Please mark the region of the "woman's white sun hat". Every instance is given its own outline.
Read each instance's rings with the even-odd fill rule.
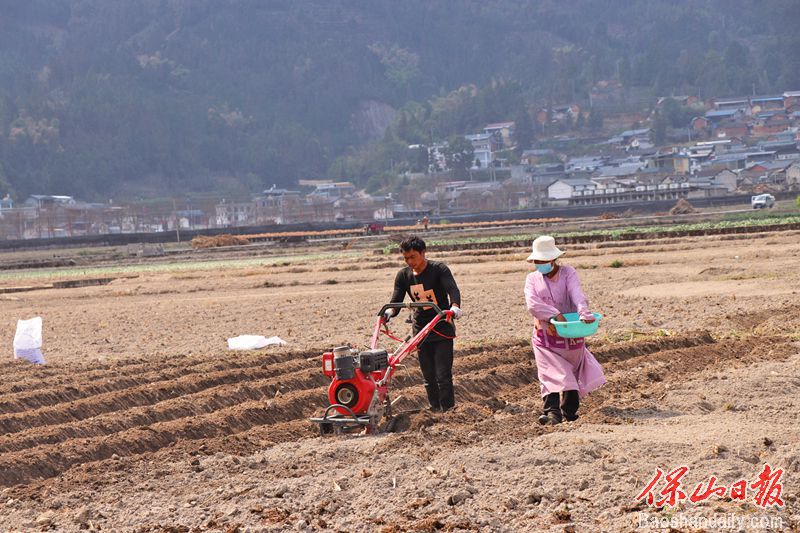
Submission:
[[[544,235],[534,239],[532,246],[532,252],[527,259],[528,262],[539,261],[551,261],[561,256],[564,252],[557,248],[555,244],[555,240],[552,236]]]

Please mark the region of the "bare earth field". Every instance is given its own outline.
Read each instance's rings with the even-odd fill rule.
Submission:
[[[320,371],[319,355],[337,344],[367,344],[376,312],[389,296],[401,258],[375,254],[374,245],[315,244],[282,250],[204,255],[165,264],[165,259],[131,262],[107,274],[81,267],[47,273],[38,270],[0,272],[0,289],[86,277],[117,277],[107,285],[2,293],[0,335],[7,354],[0,367],[0,531],[382,531],[648,531],[656,519],[674,531],[713,531],[692,519],[740,520],[729,531],[800,531],[800,235],[799,231],[566,246],[564,262],[577,268],[593,309],[606,315],[590,347],[604,367],[609,384],[583,400],[579,421],[546,428],[536,425],[540,401],[529,341],[532,322],[524,307],[525,248],[428,253],[430,258],[448,262],[461,288],[466,316],[458,324],[455,370],[458,407],[444,415],[419,412],[424,396],[419,370],[413,357],[393,381],[393,396],[401,395],[399,432],[384,435],[321,437],[307,419],[325,406],[327,380]],[[720,497],[658,510],[635,500],[657,471],[689,467],[681,488],[688,494],[712,475],[725,487],[742,478],[755,483],[765,463],[781,470],[783,508],[757,506],[753,487],[744,501]],[[43,316],[45,367],[11,359],[16,319]],[[278,335],[290,344],[251,352],[228,352],[225,339],[242,334]],[[408,326],[399,320],[391,324],[403,334]],[[666,486],[662,477],[653,494]]]

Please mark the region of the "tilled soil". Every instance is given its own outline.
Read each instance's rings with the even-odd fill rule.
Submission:
[[[787,270],[800,245],[772,236],[787,254],[737,241],[688,240],[682,250],[654,250],[665,244],[642,245],[623,259],[630,266],[610,269],[603,248],[588,248],[573,255],[586,290],[607,315],[605,334],[592,338],[589,346],[603,365],[609,383],[583,400],[579,421],[548,428],[535,423],[541,405],[527,332],[530,323],[516,311],[521,284],[516,251],[492,256],[444,256],[463,281],[465,302],[487,301],[462,323],[455,365],[457,408],[443,415],[424,412],[425,398],[416,361],[411,356],[392,382],[392,396],[399,399],[398,432],[375,436],[321,437],[307,419],[325,407],[327,379],[321,373],[318,349],[308,348],[320,331],[345,338],[368,328],[370,318],[345,320],[359,305],[353,298],[385,285],[397,267],[392,263],[375,268],[330,270],[334,265],[311,263],[305,272],[270,274],[269,281],[285,285],[260,289],[298,303],[297,308],[274,305],[265,316],[281,325],[282,316],[314,308],[331,316],[296,326],[293,347],[231,354],[212,347],[222,327],[206,316],[193,325],[179,321],[179,328],[198,328],[200,342],[190,351],[158,347],[169,340],[147,325],[155,314],[187,309],[180,296],[209,281],[209,273],[178,280],[160,275],[137,281],[139,323],[148,334],[119,356],[98,355],[89,348],[77,355],[66,353],[70,305],[76,313],[120,324],[137,311],[102,287],[75,289],[52,302],[40,296],[11,302],[18,311],[42,313],[59,335],[45,367],[14,361],[0,363],[0,530],[219,531],[633,531],[643,517],[732,515],[780,519],[780,531],[800,529],[800,508],[797,502],[800,467],[800,425],[794,404],[800,389],[800,306],[795,297],[797,270]],[[714,474],[724,485],[742,477],[755,480],[764,462],[783,469],[784,509],[761,509],[751,499],[742,503],[719,499],[658,512],[635,500],[658,466],[667,472],[683,464],[691,468],[687,483],[696,484]],[[262,273],[243,276],[221,272],[211,297],[221,310],[246,295],[245,287],[263,283]],[[348,290],[299,293],[291,283],[322,275],[340,275]],[[702,296],[647,288],[688,282],[702,286]],[[770,297],[735,296],[756,282]],[[223,324],[238,316],[228,310],[218,317]]]

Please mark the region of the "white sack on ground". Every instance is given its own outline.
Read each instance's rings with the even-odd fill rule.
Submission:
[[[36,364],[45,364],[45,360],[41,351],[42,343],[42,317],[36,317],[26,320],[18,320],[16,333],[14,340],[14,359],[23,359]]]
[[[258,335],[241,335],[241,336],[227,339],[229,349],[234,350],[250,350],[263,348],[270,345],[286,345],[287,343],[278,337],[275,336],[268,338]]]

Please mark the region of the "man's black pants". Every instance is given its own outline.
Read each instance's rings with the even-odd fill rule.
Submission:
[[[420,365],[429,402],[432,409],[446,411],[455,405],[452,375],[453,357],[453,340],[446,339],[432,341],[428,340],[420,345],[418,356]]]
[[[562,420],[562,412],[564,420],[571,421],[578,419],[577,411],[579,407],[579,392],[576,390],[570,390],[561,392],[561,398],[558,392],[551,393],[543,397],[544,406],[543,410],[545,414],[552,413],[558,420]]]

